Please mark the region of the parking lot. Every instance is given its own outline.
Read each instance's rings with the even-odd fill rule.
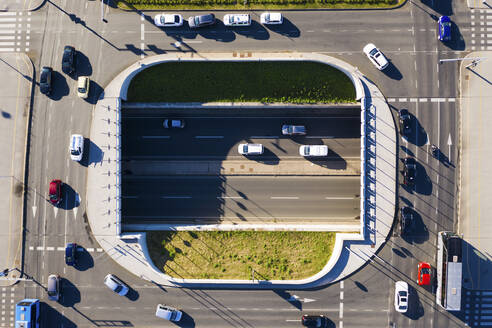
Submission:
[[[356,107],[335,109],[277,109],[123,109],[122,114],[122,215],[124,227],[146,224],[241,222],[292,222],[354,223],[359,214],[360,172],[360,109]],[[328,145],[328,156],[312,158],[300,156],[299,149],[300,145]],[[237,152],[240,143],[263,144],[264,154],[245,157]],[[283,135],[280,127],[284,124],[304,125],[308,133],[304,136],[291,136]],[[184,128],[165,128],[162,123],[167,119],[181,119],[184,123]],[[237,169],[223,170],[237,163]],[[248,168],[240,172],[241,167]]]

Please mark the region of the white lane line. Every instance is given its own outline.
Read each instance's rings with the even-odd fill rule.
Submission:
[[[170,136],[142,136],[143,139],[170,139]]]
[[[15,16],[17,13],[18,12],[0,12],[0,16]]]
[[[15,36],[0,36],[0,40],[15,40]]]
[[[44,247],[42,246],[37,246],[36,249],[37,250],[39,251],[44,250]]]
[[[15,42],[0,42],[0,46],[11,46],[15,45]]]
[[[17,18],[0,18],[0,23],[5,22],[16,22],[17,20]]]
[[[161,198],[166,199],[190,199],[193,197],[191,196],[161,196]]]
[[[278,136],[251,136],[250,139],[274,139],[279,138]]]
[[[354,197],[325,197],[325,199],[330,200],[352,200],[357,198]]]
[[[29,246],[29,250],[34,250],[34,247],[33,246]]]
[[[56,248],[52,247],[46,247],[46,250],[48,251],[52,251]]]
[[[336,138],[333,136],[306,136],[306,138],[311,138],[315,139],[313,138],[319,139],[317,138],[321,139],[325,139]]]
[[[3,28],[15,28],[16,26],[16,24],[0,24],[0,27]]]
[[[200,139],[222,139],[225,137],[223,136],[195,136],[195,138]]]
[[[14,34],[17,32],[14,30],[0,30],[0,34]]]
[[[66,249],[63,247],[57,247],[57,251],[63,251]]]
[[[103,249],[101,248],[97,248],[96,251],[99,252],[103,252]]]
[[[288,199],[292,200],[295,199],[299,199],[299,197],[289,196],[273,196],[269,198],[272,199],[279,199],[277,200],[285,199],[290,200]]]
[[[85,249],[89,252],[94,252],[94,248],[87,248]]]
[[[144,41],[145,29],[144,24],[141,24],[141,41]]]
[[[243,197],[237,196],[217,196],[217,199],[243,199]]]

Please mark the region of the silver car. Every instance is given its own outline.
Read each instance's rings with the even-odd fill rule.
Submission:
[[[51,274],[48,278],[47,285],[47,292],[49,300],[56,301],[58,301],[60,297],[61,292],[60,287],[60,276],[55,274]]]
[[[210,14],[195,16],[188,18],[188,23],[190,28],[198,28],[206,26],[215,25],[216,21],[214,14],[210,13]]]
[[[108,274],[104,279],[104,283],[107,287],[115,292],[121,296],[125,296],[128,292],[129,291],[129,287],[118,278],[112,274]]]
[[[282,128],[282,134],[285,135],[306,135],[306,127],[302,125],[283,125]]]

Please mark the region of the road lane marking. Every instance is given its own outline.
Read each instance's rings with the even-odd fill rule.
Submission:
[[[169,139],[172,137],[168,136],[142,136],[143,139]]]
[[[290,198],[290,200],[295,199],[299,199],[299,197],[291,196],[273,196],[269,198],[274,199],[279,199],[277,200],[285,199],[289,200]]]
[[[355,197],[325,197],[325,199],[330,200],[352,200],[357,198]]]
[[[166,199],[190,199],[193,197],[191,196],[161,196],[161,198]]]
[[[223,136],[195,136],[195,138],[200,139],[222,139],[225,137]]]

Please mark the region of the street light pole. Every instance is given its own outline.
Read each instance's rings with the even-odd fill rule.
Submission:
[[[470,60],[473,62],[465,67],[468,68],[471,66],[475,67],[480,61],[487,59],[487,57],[471,57],[469,58],[464,58],[446,59],[439,59],[439,63],[441,64],[444,62],[461,61]]]

